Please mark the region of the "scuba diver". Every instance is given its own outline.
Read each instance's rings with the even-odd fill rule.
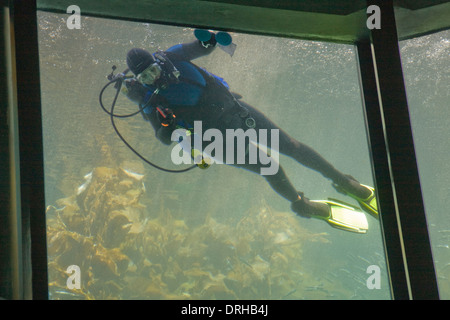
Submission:
[[[291,137],[258,110],[242,100],[241,96],[230,91],[227,83],[221,78],[196,65],[190,61],[209,54],[219,47],[232,54],[234,51],[231,37],[228,33],[197,29],[194,32],[196,39],[191,42],[176,45],[163,52],[159,51],[152,54],[145,49],[133,48],[127,54],[126,60],[129,69],[135,77],[125,79],[123,91],[130,100],[139,105],[141,114],[154,128],[156,137],[164,144],[169,145],[173,142],[173,131],[183,127],[189,136],[194,122],[201,121],[203,130],[216,129],[225,135],[226,129],[267,129],[269,136],[275,128],[278,133],[278,152],[292,158],[301,164],[318,172],[331,181],[336,190],[355,199],[363,210],[377,218],[378,216],[377,202],[374,188],[361,184],[351,176],[343,174],[313,149]],[[358,233],[365,233],[368,228],[367,219],[359,208],[334,199],[322,200],[310,200],[294,187],[280,166],[275,174],[262,175],[276,192],[290,202],[292,211],[303,217],[312,217],[324,220],[334,227]],[[245,163],[234,162],[233,166],[243,168],[258,174],[268,164],[260,162],[243,161]],[[263,149],[269,158],[271,152],[267,149]],[[223,154],[231,152],[224,147]]]

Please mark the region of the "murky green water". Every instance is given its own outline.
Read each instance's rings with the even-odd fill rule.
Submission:
[[[449,161],[450,157],[450,130],[448,125],[450,100],[450,31],[446,30],[435,34],[406,41],[400,43],[400,47],[414,139],[421,183],[432,247],[441,299],[450,299],[450,221],[447,208],[447,196],[450,191],[448,183],[450,179]]]
[[[106,114],[99,107],[98,96],[114,64],[120,71],[126,68],[125,55],[131,47],[143,47],[152,51],[166,49],[175,44],[193,40],[193,29],[81,17],[81,30],[67,30],[65,16],[39,12],[39,31],[45,162],[46,200],[48,206],[50,291],[53,299],[63,298],[128,299],[137,298],[160,299],[390,299],[379,221],[369,217],[369,233],[361,235],[336,230],[319,220],[300,218],[290,211],[289,203],[276,194],[260,176],[225,165],[216,165],[206,170],[197,169],[181,174],[164,173],[148,166],[135,156],[117,137]],[[233,33],[233,41],[238,46],[233,58],[219,50],[194,62],[224,78],[233,90],[241,94],[244,100],[262,111],[292,136],[316,149],[341,171],[352,175],[364,184],[373,185],[362,109],[355,51],[353,46],[239,34]],[[116,120],[118,128],[132,146],[153,162],[168,168],[175,168],[170,159],[170,149],[156,141],[152,127],[139,116],[125,120]],[[323,176],[281,156],[281,164],[295,186],[311,199],[337,198],[351,201],[335,191]],[[70,290],[66,284],[68,265],[79,265],[81,272],[81,289]],[[367,288],[367,268],[372,265],[380,266],[381,289]],[[121,96],[116,107],[116,113],[132,112],[137,108]],[[419,89],[427,82],[406,67],[407,78]],[[93,172],[93,177],[81,199],[76,191],[87,180],[82,177]],[[429,122],[429,128],[446,130],[443,124],[436,126],[435,119],[422,118],[417,110],[420,124]],[[420,41],[413,40],[401,51],[425,50]],[[427,141],[418,147],[418,154],[425,152],[422,148],[432,147],[435,140]],[[114,92],[110,90],[105,95],[105,104],[111,103]],[[422,104],[420,91],[412,90],[417,95],[410,99]],[[417,66],[418,57],[403,62]],[[443,267],[449,256],[439,255]],[[449,45],[445,34],[440,46]],[[441,230],[440,220],[431,223]],[[436,245],[448,244],[438,238]],[[437,54],[439,48],[434,48],[429,54]],[[443,79],[434,78],[438,87]],[[129,171],[144,176],[129,176]],[[129,223],[120,222],[126,217]]]

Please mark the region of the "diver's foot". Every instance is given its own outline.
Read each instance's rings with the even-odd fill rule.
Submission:
[[[316,202],[311,201],[302,195],[299,195],[299,199],[291,203],[291,207],[292,211],[299,215],[303,217],[309,218],[313,216],[317,216],[327,219],[330,215],[330,210],[328,205],[324,203]]]
[[[365,199],[369,198],[372,194],[372,191],[366,186],[359,183],[356,179],[349,175],[345,175],[346,179],[347,180],[341,181],[338,183],[333,183],[333,187],[339,192],[346,195],[352,195],[360,199]]]
[[[356,200],[357,200],[361,208],[362,209],[366,212],[373,216],[374,218],[379,219],[378,205],[375,190],[373,187],[362,185],[364,187],[368,190],[370,191],[370,195],[366,198],[358,198],[358,197],[351,194],[348,195],[350,196]]]
[[[333,184],[333,186],[337,191],[349,196],[357,200],[361,208],[366,212],[378,219],[378,214],[377,201],[375,192],[375,188],[361,184],[352,177],[347,175],[348,179],[347,184],[341,184],[339,185]]]

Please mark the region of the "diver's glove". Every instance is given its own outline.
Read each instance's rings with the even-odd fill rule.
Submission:
[[[195,29],[194,32],[195,37],[200,41],[203,47],[207,48],[212,46],[213,47],[215,46],[217,42],[215,37],[215,33],[212,32],[208,30],[200,29]]]
[[[146,95],[148,89],[143,86],[136,78],[132,78],[128,79],[124,79],[123,84],[121,90],[122,95],[123,94],[130,100],[136,104],[144,104]]]
[[[167,127],[172,126],[174,123],[176,117],[171,109],[158,106],[156,109],[157,116],[162,126]]]

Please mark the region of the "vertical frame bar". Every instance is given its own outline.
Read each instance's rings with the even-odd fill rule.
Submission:
[[[9,3],[4,3],[0,9],[0,20],[3,26],[3,31],[0,36],[1,41],[0,52],[2,59],[0,63],[0,105],[4,106],[0,111],[0,147],[1,151],[0,160],[0,200],[2,212],[0,216],[0,268],[0,297],[7,299],[20,299],[24,297],[23,283],[21,222],[19,182],[19,166],[15,164],[19,158],[18,127],[17,114],[16,85],[14,81],[15,67],[13,63],[13,46]]]
[[[14,0],[12,19],[14,31],[16,70],[19,137],[21,212],[22,210],[22,227],[25,292],[25,298],[40,299],[48,299],[47,253],[46,240],[46,226],[44,190],[43,152],[41,107],[38,41],[37,28],[36,1],[26,1]],[[31,276],[27,273],[31,271]]]
[[[392,180],[392,189],[388,185],[388,180],[385,172],[375,170],[380,199],[382,219],[386,242],[387,251],[396,254],[387,258],[391,261],[390,270],[394,274],[405,267],[411,299],[439,299],[438,290],[431,249],[416,160],[407,100],[403,77],[395,19],[393,0],[368,0],[366,4],[379,6],[381,14],[381,29],[371,29],[372,56],[380,101],[380,114],[383,120],[390,172],[390,176]],[[403,250],[403,267],[400,263],[398,248],[391,248],[399,240]],[[367,45],[360,44],[358,49],[362,55],[367,55]],[[378,134],[372,129],[370,133],[372,146]],[[392,239],[397,237],[391,234],[396,229],[395,223],[398,227],[399,239]],[[396,219],[391,212],[393,202],[397,209]],[[403,280],[398,283],[393,281],[392,286],[404,285]],[[373,154],[375,162],[379,161],[380,154]],[[367,109],[367,115],[377,111]],[[368,119],[368,121],[375,121],[379,122],[379,119]],[[369,91],[374,89],[372,84],[372,88],[365,88]],[[394,192],[389,194],[390,189]]]
[[[10,222],[11,212],[11,201],[10,146],[10,132],[9,114],[8,83],[9,83],[7,59],[8,55],[7,49],[9,16],[9,11],[5,4],[0,3],[0,23],[1,27],[0,38],[0,107],[0,145],[0,201],[1,205],[0,220],[0,298],[9,299],[13,298],[12,261],[12,238],[13,230]]]
[[[357,44],[357,49],[360,72],[360,78],[362,89],[366,124],[372,161],[373,172],[376,178],[376,187],[379,204],[379,212],[382,229],[384,237],[387,264],[388,268],[391,285],[391,293],[394,299],[409,299],[410,295],[408,283],[408,279],[404,262],[401,238],[399,234],[399,227],[396,215],[396,210],[389,167],[389,158],[384,136],[382,116],[379,102],[375,68],[372,58],[371,44],[368,42],[362,42]]]

